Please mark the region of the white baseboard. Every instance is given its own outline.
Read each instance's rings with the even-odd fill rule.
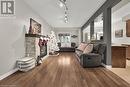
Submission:
[[[111,69],[113,67],[110,65],[105,65],[103,62],[101,65],[108,69]]]
[[[42,58],[42,61],[49,57],[48,53],[46,56]]]
[[[16,69],[14,69],[6,73],[1,76],[0,75],[0,80],[1,80],[9,76],[19,70],[18,69],[17,67]]]
[[[9,76],[19,70],[18,69],[17,67],[16,69],[14,69],[0,76],[0,80],[1,80]],[[42,60],[42,61],[47,58],[48,58],[49,55],[46,55]]]

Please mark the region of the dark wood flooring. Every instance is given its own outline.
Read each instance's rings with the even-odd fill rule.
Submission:
[[[74,53],[59,53],[61,54],[57,57],[50,57],[45,60],[44,60],[43,64],[30,71],[25,73],[19,72],[17,72],[1,81],[0,82],[0,87],[130,87],[130,85],[122,79],[110,71],[102,67],[94,68],[82,68],[79,63],[75,57]]]

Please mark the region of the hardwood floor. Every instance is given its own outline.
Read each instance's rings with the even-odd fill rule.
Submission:
[[[43,64],[28,72],[24,73],[20,72],[16,72],[16,73],[1,81],[0,82],[0,87],[130,87],[130,85],[122,79],[115,74],[111,72],[112,71],[106,69],[102,67],[94,68],[82,68],[79,63],[75,57],[74,53],[59,53],[61,54],[57,57],[50,57],[45,60]]]
[[[130,84],[130,60],[126,60],[126,68],[111,68],[110,70],[117,75],[123,79]]]

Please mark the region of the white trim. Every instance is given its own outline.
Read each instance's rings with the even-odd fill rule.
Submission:
[[[17,67],[16,69],[14,69],[0,76],[0,80],[1,80],[9,76],[19,70],[18,69]]]
[[[42,61],[49,57],[48,53],[46,56],[42,58]]]
[[[111,69],[113,67],[110,65],[105,65],[103,62],[101,65],[108,69]]]
[[[0,80],[4,79],[5,78],[18,71],[18,68],[14,69],[0,76]],[[42,57],[42,61],[47,58],[48,58],[49,55],[46,55],[43,59]]]

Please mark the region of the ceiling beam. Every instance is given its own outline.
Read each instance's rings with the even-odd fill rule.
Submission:
[[[104,9],[111,8],[121,1],[122,0],[108,0],[96,11],[90,18],[81,28],[81,30],[84,30],[91,22],[95,20],[96,16],[97,17],[102,13],[104,13],[102,12],[106,10]]]

